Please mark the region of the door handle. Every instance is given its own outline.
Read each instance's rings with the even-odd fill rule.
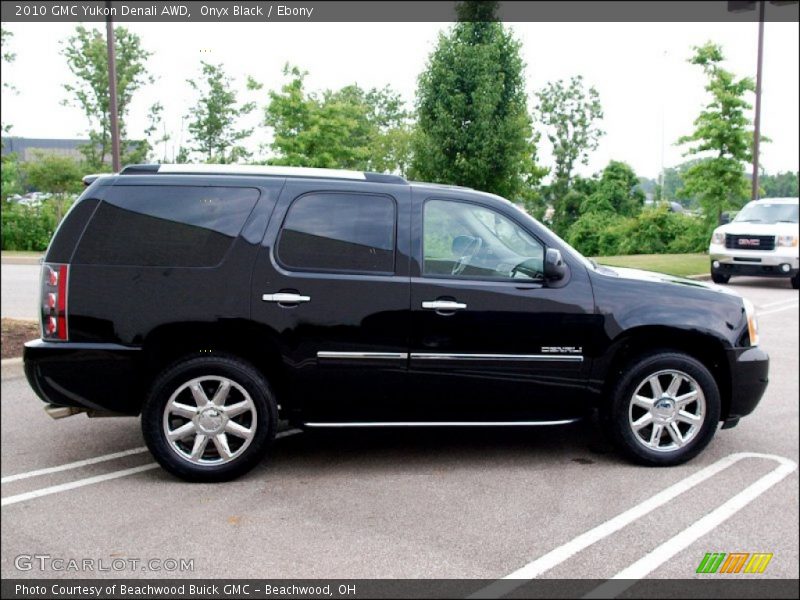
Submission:
[[[437,300],[435,301],[422,301],[422,308],[445,312],[461,310],[465,310],[468,304],[460,303],[453,301]]]
[[[311,300],[310,296],[305,296],[294,293],[284,293],[267,294],[262,294],[262,300],[268,302],[273,302],[281,304],[294,304],[308,302]]]

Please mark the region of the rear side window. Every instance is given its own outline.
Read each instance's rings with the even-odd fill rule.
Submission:
[[[188,267],[205,267],[218,265],[243,227],[259,197],[258,189],[233,187],[157,186],[114,186],[98,208],[81,240],[73,262],[81,264]]]
[[[299,270],[356,272],[363,273],[394,273],[396,205],[392,197],[366,194],[312,193],[300,197],[293,202],[286,216],[277,246],[277,260],[287,268]]]

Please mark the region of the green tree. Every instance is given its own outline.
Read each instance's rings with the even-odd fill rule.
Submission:
[[[62,55],[66,58],[67,64],[76,81],[63,86],[70,96],[63,104],[76,106],[82,110],[90,123],[89,137],[91,142],[81,149],[91,170],[104,170],[109,167],[106,163],[111,151],[111,123],[106,39],[100,30],[87,28],[78,24],[74,34],[62,43]],[[139,36],[120,26],[115,28],[115,44],[117,79],[116,83],[119,132],[123,163],[132,161],[124,154],[130,150],[141,152],[139,145],[127,139],[126,119],[132,98],[137,90],[149,83],[153,83],[154,79],[147,71],[146,64],[152,53],[143,48]]]
[[[0,173],[2,184],[0,191],[0,201],[4,201],[9,197],[16,194],[20,194],[23,192],[22,179],[19,166],[18,158],[16,153],[9,153],[1,157],[2,165],[0,169]]]
[[[559,197],[564,194],[569,187],[576,163],[587,165],[589,153],[597,148],[600,137],[605,133],[596,123],[604,117],[598,91],[592,86],[586,88],[581,75],[572,77],[568,82],[561,80],[549,83],[536,94],[538,101],[535,111],[536,120],[541,123],[552,148],[554,160],[552,194],[556,209]]]
[[[682,193],[696,197],[703,208],[707,222],[718,222],[723,211],[730,208],[739,208],[747,197],[749,184],[743,166],[752,159],[753,131],[749,129],[750,121],[745,112],[752,107],[745,99],[746,93],[754,91],[753,81],[747,77],[738,79],[730,72],[720,66],[724,58],[720,45],[709,42],[702,46],[693,48],[695,52],[688,62],[702,67],[707,78],[706,91],[710,94],[711,99],[694,122],[695,130],[691,135],[681,137],[677,144],[692,144],[685,155],[700,155],[707,158],[689,167],[684,174],[684,187]]]
[[[198,98],[186,117],[190,120],[188,127],[190,135],[189,150],[200,154],[206,162],[232,163],[251,155],[241,143],[252,134],[253,128],[238,128],[237,124],[240,118],[250,113],[255,107],[255,102],[248,102],[240,105],[237,99],[237,94],[232,87],[232,80],[226,73],[222,64],[216,65],[201,61],[201,78],[187,80],[190,86],[197,94]],[[254,86],[253,81],[249,78],[248,87]]]
[[[420,75],[417,93],[418,128],[414,140],[413,170],[416,177],[435,182],[464,185],[516,199],[527,185],[526,178],[534,172],[535,151],[525,89],[524,64],[520,55],[520,43],[496,18],[497,2],[464,2],[458,6],[459,21],[445,34],[440,34],[437,45],[430,56],[425,71]]]
[[[592,193],[581,206],[580,213],[601,212],[610,212],[623,216],[636,216],[642,209],[645,197],[639,186],[639,180],[631,167],[625,163],[617,161],[611,161],[604,169]]]
[[[798,172],[780,172],[774,175],[762,174],[759,180],[760,185],[763,191],[761,197],[767,198],[798,197]]]
[[[23,164],[22,168],[24,172],[26,183],[38,191],[53,194],[47,201],[55,208],[56,226],[64,216],[67,205],[83,189],[82,177],[85,173],[84,166],[70,157],[51,153],[36,152],[35,158]]]
[[[9,30],[0,28],[0,52],[3,63],[9,64],[14,62],[16,58],[16,54],[8,48],[8,42],[13,35],[13,33]],[[17,92],[16,88],[10,83],[4,80],[1,87],[15,94]],[[11,129],[11,124],[2,124],[0,127],[3,133],[8,133]]]
[[[408,114],[399,95],[390,88],[364,90],[356,85],[350,85],[338,90],[327,90],[319,94],[306,92],[305,86],[306,72],[286,64],[283,74],[290,79],[279,91],[271,91],[265,113],[265,124],[273,130],[272,152],[276,155],[269,161],[275,164],[327,168],[343,168],[405,173],[409,166],[412,132]]]

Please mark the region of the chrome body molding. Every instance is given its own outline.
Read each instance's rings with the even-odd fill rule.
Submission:
[[[480,361],[519,361],[542,362],[583,362],[583,356],[578,355],[534,354],[465,354],[460,353],[456,354],[450,353],[411,353],[411,359],[428,360]]]
[[[525,426],[554,426],[570,424],[580,421],[580,417],[571,419],[548,421],[427,421],[416,422],[412,421],[384,422],[304,422],[303,426],[311,428],[356,428],[379,427],[502,427]]]
[[[382,352],[349,352],[327,351],[317,351],[317,358],[322,359],[363,359],[404,360],[408,358],[408,353]]]
[[[465,354],[443,353],[415,353],[381,352],[317,351],[317,359],[359,359],[400,360],[404,359],[469,361],[516,361],[539,362],[583,362],[583,356],[577,355],[567,355],[545,354],[538,355],[516,354]]]

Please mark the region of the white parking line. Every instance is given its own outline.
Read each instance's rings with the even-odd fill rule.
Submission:
[[[775,313],[794,308],[797,309],[800,305],[799,303],[794,303],[794,304],[767,311],[757,312],[757,317],[761,317],[767,315]]]
[[[118,478],[138,473],[156,468],[160,465],[156,463],[150,463],[140,466],[91,477],[63,484],[48,487],[4,498],[0,502],[0,506],[5,506],[61,492]]]
[[[748,458],[765,458],[791,465],[791,469],[780,477],[781,479],[796,468],[796,464],[788,459],[773,455],[745,452],[729,455],[665,489],[639,504],[586,532],[511,573],[503,579],[493,583],[474,594],[469,598],[497,598],[501,597],[567,560],[579,552],[616,532],[635,521],[739,461]],[[780,470],[776,469],[771,474]]]
[[[139,447],[128,450],[109,454],[82,460],[53,467],[45,468],[3,477],[0,480],[0,484],[5,484],[24,479],[79,468],[85,466],[146,452],[148,447]]]
[[[717,508],[628,567],[615,575],[612,579],[625,581],[610,581],[598,586],[584,598],[611,598],[615,597],[641,579],[725,521],[791,473],[797,468],[797,464],[790,460],[779,456],[762,455],[762,457],[779,461],[779,466],[752,484]]]
[[[778,301],[770,302],[762,305],[758,305],[758,308],[768,308],[774,306],[787,303],[797,302],[797,298],[788,298]]]
[[[0,506],[5,506],[49,495],[115,479],[157,468],[158,463],[149,463],[144,465],[95,476],[53,486],[47,487],[16,495],[3,498],[0,502]],[[287,437],[301,432],[301,429],[292,429],[276,434],[276,439]],[[140,449],[136,448],[126,452],[131,453]],[[108,460],[107,457],[112,455],[96,458]],[[50,469],[64,470],[60,467],[54,467]],[[54,472],[51,470],[43,469],[39,471]],[[95,459],[86,459],[89,461],[100,462]],[[92,462],[78,461],[87,464],[93,464]],[[76,468],[64,464],[69,468]],[[27,474],[19,474],[21,475],[34,476]],[[17,476],[9,476],[14,477],[22,478]],[[124,453],[115,453],[119,455]],[[69,463],[73,465],[77,463]],[[40,474],[38,472],[30,472]]]

